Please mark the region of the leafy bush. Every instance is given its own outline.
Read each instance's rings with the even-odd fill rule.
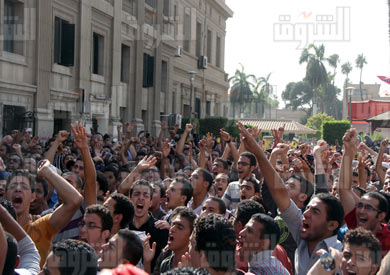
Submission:
[[[335,121],[334,117],[332,116],[330,116],[324,113],[317,113],[317,114],[308,118],[307,122],[305,126],[306,126],[315,130],[320,130],[323,128],[321,128],[324,121]]]
[[[323,138],[328,144],[333,145],[334,145],[336,140],[338,140],[342,145],[342,138],[345,133],[351,126],[349,121],[343,120],[339,120],[341,121],[324,121],[322,125],[322,134]]]

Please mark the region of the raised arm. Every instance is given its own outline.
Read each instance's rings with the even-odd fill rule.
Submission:
[[[344,208],[344,213],[347,214],[351,212],[354,208],[356,204],[359,199],[357,195],[352,191],[352,162],[354,157],[357,152],[357,148],[359,141],[356,135],[356,129],[348,129],[343,138],[344,151],[343,156],[340,172],[339,184],[339,188],[340,200]]]
[[[229,149],[225,149],[225,151],[228,150],[228,152],[231,152],[233,158],[233,162],[236,164],[237,163],[239,158],[239,154],[236,147],[234,143],[232,143],[230,134],[222,129],[220,129],[221,140],[222,139],[227,145],[225,146]],[[224,153],[225,155],[225,152]],[[226,158],[227,160],[227,157]]]
[[[69,222],[74,214],[80,206],[83,200],[83,198],[77,190],[69,183],[62,177],[50,168],[50,162],[47,160],[43,160],[40,164],[37,170],[37,177],[43,178],[51,185],[57,190],[58,196],[62,198],[62,204],[55,210],[51,216],[49,221],[51,226],[56,232],[60,232]]]
[[[385,181],[385,173],[383,170],[382,163],[382,159],[385,151],[388,145],[388,139],[383,139],[385,140],[382,140],[380,148],[376,161],[376,168],[375,168],[379,179],[382,185]]]
[[[206,156],[205,151],[206,153],[206,141],[207,140],[203,139],[199,141],[199,147],[200,151],[199,156],[199,167],[204,168],[206,168],[206,162],[207,164]]]
[[[96,196],[97,198],[96,189],[96,171],[95,166],[90,153],[88,145],[88,139],[84,128],[80,122],[76,122],[75,126],[71,125],[71,128],[74,135],[74,141],[77,147],[80,149],[84,166],[85,171],[84,176],[85,177],[84,182],[84,194],[83,194],[86,205],[91,205],[96,204]]]
[[[186,127],[177,145],[177,148],[176,153],[180,155],[183,153],[185,142],[188,135],[192,130],[193,128],[192,124],[186,124]]]
[[[319,140],[313,151],[314,160],[315,172],[315,180],[314,184],[315,194],[322,193],[327,193],[329,192],[328,187],[325,169],[324,162],[323,153],[324,155],[327,150],[329,150],[329,145],[323,140]]]
[[[278,207],[281,212],[285,211],[290,205],[290,200],[287,189],[283,181],[272,165],[268,160],[266,156],[260,147],[255,140],[240,122],[236,124],[242,135],[242,140],[245,144],[245,146],[248,150],[254,154],[258,162],[259,167],[272,196]]]
[[[52,145],[49,149],[44,155],[44,157],[52,163],[54,162],[54,158],[58,148],[61,143],[66,140],[70,133],[64,130],[61,130],[57,135],[56,139],[55,140],[52,144]]]
[[[0,222],[0,245],[2,249],[0,251],[0,273],[4,272],[3,271],[4,266],[6,258],[8,247],[7,240],[5,234],[5,232]]]
[[[135,169],[126,177],[118,187],[118,192],[127,195],[127,194],[131,187],[133,183],[138,176],[140,174],[144,171],[155,165],[157,161],[155,157],[153,156],[145,156],[137,165]]]

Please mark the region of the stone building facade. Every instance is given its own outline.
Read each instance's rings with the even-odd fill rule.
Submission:
[[[11,0],[0,0],[0,111],[0,135],[8,133],[11,129],[31,127],[38,136],[49,136],[61,129],[68,129],[71,122],[82,120],[87,128],[93,128],[100,132],[115,135],[118,122],[136,121],[137,129],[157,134],[160,128],[160,116],[170,114],[179,114],[189,117],[190,89],[189,71],[195,71],[192,108],[194,116],[227,116],[227,93],[228,87],[227,76],[224,70],[226,22],[233,13],[223,0]],[[207,55],[207,69],[204,63]]]

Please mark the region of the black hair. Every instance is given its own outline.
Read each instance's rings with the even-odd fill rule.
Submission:
[[[105,165],[104,172],[108,171],[113,173],[115,178],[117,178],[118,174],[118,168],[113,165],[114,164],[108,164],[110,165],[106,166]]]
[[[306,194],[308,199],[309,200],[305,201],[305,206],[309,202],[314,192],[314,188],[312,183],[305,178],[300,175],[296,174],[294,174],[290,176],[289,179],[292,178],[299,181],[300,183],[300,193]]]
[[[114,214],[122,214],[122,219],[120,224],[120,228],[125,228],[132,220],[134,216],[134,207],[130,199],[122,194],[116,193],[110,195],[110,197],[115,200]]]
[[[190,231],[192,232],[193,230],[195,221],[197,217],[193,210],[187,207],[183,206],[179,206],[174,209],[171,215],[171,222],[174,218],[175,217],[179,215],[179,216],[184,218],[189,222],[190,226]]]
[[[265,214],[259,214],[261,213],[253,215],[251,219],[262,224],[263,225],[263,229],[260,233],[260,239],[269,239],[270,241],[270,246],[269,250],[273,250],[278,243],[281,235],[280,228],[277,222],[271,217]]]
[[[13,235],[7,232],[5,232],[6,239],[7,243],[7,252],[2,274],[5,275],[13,275],[15,274],[14,270],[16,265],[17,260],[18,250],[17,242]]]
[[[187,205],[188,203],[191,199],[193,195],[193,189],[192,185],[187,179],[179,177],[175,177],[172,182],[174,181],[182,184],[181,193],[181,195],[186,196],[186,199],[185,204]]]
[[[221,162],[223,164],[223,168],[226,170],[230,169],[229,168],[229,165],[227,161],[224,159],[220,157],[219,157],[215,159],[214,162],[217,161],[217,162]]]
[[[196,170],[202,173],[203,179],[205,181],[209,183],[208,188],[207,186],[207,191],[209,191],[213,183],[213,177],[211,173],[207,170],[203,168],[197,168]]]
[[[348,244],[358,246],[362,246],[369,249],[370,251],[371,261],[371,265],[377,264],[379,268],[381,263],[381,259],[382,247],[381,243],[371,231],[358,227],[358,228],[351,230],[348,231],[345,236],[344,239],[343,245]]]
[[[84,242],[76,240],[71,239],[67,239],[54,243],[52,247],[53,254],[60,259],[58,268],[61,275],[75,274],[84,275],[96,275],[98,270],[98,257],[95,252],[93,248],[88,244]]]
[[[217,214],[225,215],[226,213],[226,206],[223,200],[217,197],[213,196],[211,197],[210,197],[206,200],[211,200],[217,202],[219,207],[219,213]]]
[[[390,204],[390,194],[389,194],[382,190],[378,191],[374,191],[377,192],[379,192],[387,201],[389,206]],[[390,220],[390,211],[387,211],[385,219],[385,223],[388,223]]]
[[[109,185],[107,180],[103,172],[99,171],[96,171],[97,178],[97,182],[99,186],[99,189],[103,191],[103,194],[106,194],[107,190],[108,192]]]
[[[338,230],[342,226],[344,218],[344,209],[339,199],[328,193],[321,193],[316,195],[312,198],[317,198],[321,200],[326,206],[327,216],[327,221],[335,221],[339,222],[337,227],[333,232],[333,234],[337,234]]]
[[[255,166],[257,165],[256,158],[252,153],[248,152],[244,152],[240,154],[240,157],[244,157],[248,158],[250,162],[250,166]]]
[[[208,263],[211,268],[217,271],[233,271],[235,267],[235,251],[236,235],[232,224],[225,218],[220,215],[214,214],[207,214],[199,217],[196,221],[194,232],[195,240],[195,249],[198,251],[204,251]]]
[[[203,275],[210,275],[210,273],[207,269],[203,268],[196,268],[189,266],[185,266],[183,267],[179,267],[171,269],[166,272],[162,273],[162,275]]]
[[[378,208],[379,212],[383,212],[387,214],[388,210],[388,202],[387,200],[381,193],[377,192],[367,192],[364,196],[375,199],[378,201]]]
[[[36,180],[36,182],[35,186],[37,183],[41,183],[43,188],[44,194],[44,198],[46,198],[48,194],[48,184],[45,179],[36,177],[35,182]]]
[[[155,181],[157,182],[153,182],[152,185],[154,189],[154,186],[158,186],[160,189],[160,198],[164,198],[165,196],[166,191],[164,185],[163,187],[162,183]]]
[[[0,147],[3,146],[7,147],[6,148],[6,154],[9,154],[11,152],[11,148],[7,143],[3,143],[3,145],[2,143]]]
[[[85,213],[88,214],[94,214],[98,215],[101,219],[102,223],[102,231],[107,230],[108,230],[111,232],[113,225],[113,219],[108,208],[105,206],[101,205],[98,205],[94,204],[96,205],[91,205],[86,208]]]
[[[15,220],[17,220],[17,216],[14,206],[13,208],[12,202],[8,201],[9,200],[0,199],[0,205],[2,205]]]
[[[150,183],[146,180],[141,180],[143,179],[135,181],[131,187],[129,193],[130,191],[130,197],[132,197],[132,195],[133,191],[136,186],[145,186],[149,188],[150,192],[150,199],[152,199],[153,195],[153,188]]]
[[[69,175],[75,177],[77,181],[77,188],[81,189],[82,191],[84,188],[84,183],[83,181],[78,174],[75,173],[70,171],[71,172],[66,172],[62,174],[63,179],[64,178]]]
[[[120,229],[117,235],[125,240],[125,244],[123,248],[122,258],[123,256],[123,258],[128,260],[132,265],[137,265],[143,255],[143,244],[142,242],[136,233],[128,229]]]
[[[252,178],[246,178],[245,181],[252,183],[254,188],[255,193],[260,193],[260,186],[256,179]]]
[[[13,172],[12,172],[7,179],[6,188],[7,191],[9,184],[12,180],[14,178],[18,176],[26,177],[29,181],[30,186],[31,190],[31,192],[34,192],[35,188],[35,177],[31,174],[28,172],[24,170],[17,170]]]
[[[253,215],[259,213],[265,214],[265,210],[263,206],[259,203],[253,200],[249,200],[244,200],[240,202],[237,206],[237,208],[235,222],[241,222],[242,225],[245,226]]]

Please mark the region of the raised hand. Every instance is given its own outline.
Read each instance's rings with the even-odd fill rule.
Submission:
[[[166,121],[164,120],[162,121],[161,122],[161,127],[163,130],[168,129],[168,125]]]
[[[222,140],[226,142],[230,140],[231,140],[230,134],[223,129],[220,129],[220,135]]]
[[[256,148],[256,146],[258,146],[256,141],[253,137],[244,126],[241,122],[237,122],[237,126],[241,134],[241,139],[244,144],[245,148],[249,151],[252,152],[251,148]]]
[[[388,139],[385,139],[381,141],[380,150],[384,150],[383,151],[387,148],[389,142]]]
[[[272,154],[279,155],[286,155],[288,151],[290,148],[288,144],[283,143],[280,143],[272,150]]]
[[[156,250],[156,242],[153,242],[152,247],[150,247],[150,241],[151,235],[149,234],[148,233],[144,241],[143,250],[143,261],[145,262],[149,262],[149,263],[153,260]]]
[[[185,132],[189,133],[190,132],[192,131],[193,127],[193,125],[189,123],[187,124],[186,125]]]
[[[44,159],[38,164],[37,173],[37,177],[40,178],[44,178],[46,174],[50,169],[50,161],[46,159]]]
[[[154,225],[155,225],[156,228],[161,230],[165,229],[169,230],[171,226],[170,225],[167,221],[163,220],[157,220]]]
[[[344,136],[343,137],[343,145],[345,150],[345,154],[349,154],[353,158],[356,154],[358,150],[359,140],[357,137],[356,131],[353,127],[352,129],[347,130]]]
[[[57,135],[56,140],[60,143],[61,143],[67,139],[69,135],[69,132],[65,131],[66,130],[61,130]],[[76,123],[77,125],[77,122]]]
[[[211,150],[213,146],[213,134],[209,132],[206,135],[206,141],[208,149],[210,149]]]
[[[131,133],[134,129],[135,127],[135,123],[131,122],[132,123],[127,122],[125,125],[126,131],[127,133]]]
[[[205,139],[201,139],[198,144],[199,145],[199,149],[201,150],[205,150],[206,146],[206,140]]]
[[[0,156],[0,172],[4,172],[6,169],[6,167],[2,158]]]
[[[21,152],[21,145],[16,143],[12,145],[12,148],[17,152]]]
[[[318,154],[320,154],[321,155],[324,151],[329,150],[329,146],[326,141],[322,140],[319,140],[313,150],[313,155]]]
[[[81,122],[77,122],[76,121],[75,126],[71,125],[71,129],[73,133],[74,137],[74,142],[76,145],[80,150],[84,149],[88,149],[88,138],[86,134],[85,128],[82,126]]]
[[[182,254],[181,261],[178,262],[178,266],[179,268],[187,266],[191,266],[191,257],[189,253],[187,251],[183,256]]]
[[[149,169],[149,168],[153,166],[157,163],[157,158],[151,155],[149,156],[145,156],[137,165],[138,172],[140,173],[144,171]]]
[[[122,124],[118,124],[117,127],[117,131],[118,133],[122,132]]]
[[[167,138],[162,144],[162,154],[163,158],[167,158],[171,150],[171,147],[169,145],[169,141]]]
[[[261,131],[261,129],[256,126],[257,127],[251,128],[249,128],[248,131],[253,137],[257,140],[259,136],[259,134]]]

